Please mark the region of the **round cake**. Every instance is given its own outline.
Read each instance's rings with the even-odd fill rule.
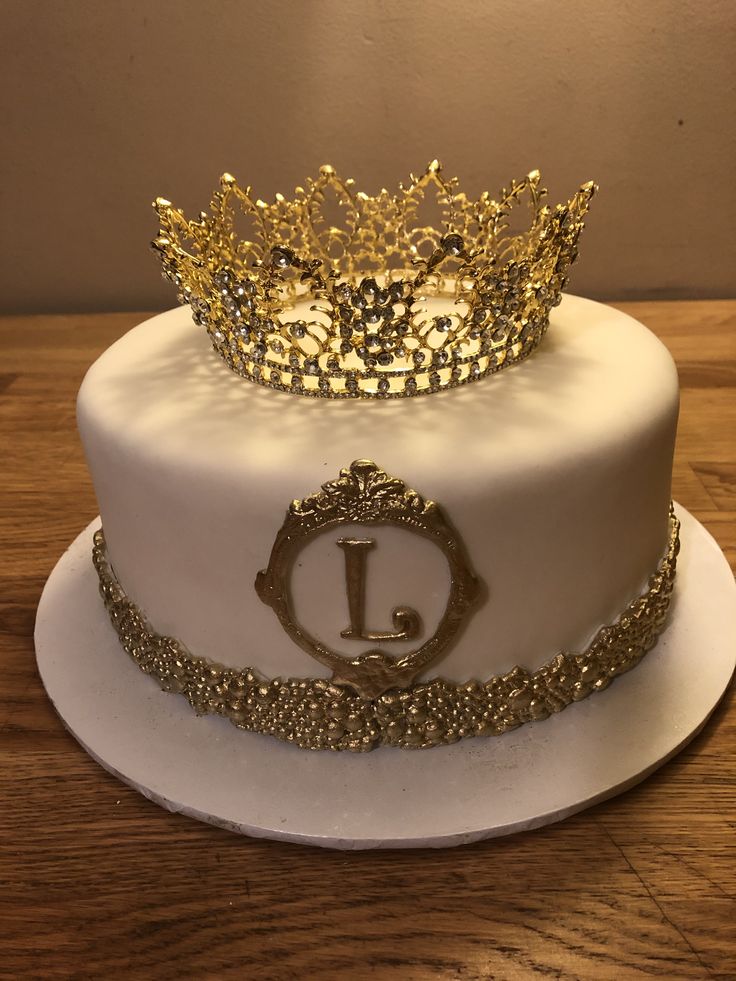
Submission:
[[[193,220],[158,197],[159,234],[152,244],[185,310],[163,314],[133,330],[91,367],[79,394],[78,417],[103,520],[92,551],[104,602],[125,651],[167,691],[182,693],[198,713],[220,714],[243,729],[274,735],[304,748],[366,751],[380,744],[421,749],[469,736],[496,735],[559,711],[634,666],[656,641],[670,605],[679,529],[669,501],[678,400],[677,376],[669,354],[645,328],[613,309],[562,294],[595,185],[588,181],[564,204],[548,207],[538,170],[491,196],[470,199],[434,160],[422,175],[371,198],[326,165],[288,200],[279,194],[269,206],[225,173],[206,213]],[[425,225],[421,216],[433,196],[441,212],[439,225]],[[526,203],[527,231],[511,231]]]
[[[642,592],[668,550],[672,457],[678,409],[678,379],[670,354],[646,328],[614,308],[565,295],[536,354],[525,363],[475,384],[404,401],[307,399],[247,383],[227,370],[186,307],[154,317],[119,340],[89,369],[78,398],[78,422],[99,503],[109,562],[121,587],[157,633],[175,638],[188,652],[232,669],[252,668],[265,678],[330,679],[332,671],[300,646],[256,588],[291,502],[312,495],[357,460],[367,461],[441,507],[475,585],[469,615],[435,660],[415,680],[440,677],[456,684],[505,674],[518,666],[532,673],[560,652],[583,652],[602,626],[613,623]],[[288,572],[292,612],[306,632],[346,659],[377,649],[395,659],[434,633],[442,619],[453,577],[449,556],[426,536],[392,524],[354,522],[310,536]],[[392,610],[406,606],[418,615],[411,639],[392,627]],[[362,574],[361,595],[350,597],[345,580],[350,566]],[[344,545],[344,539],[373,541],[359,557]],[[352,604],[360,604],[363,633],[355,628]]]

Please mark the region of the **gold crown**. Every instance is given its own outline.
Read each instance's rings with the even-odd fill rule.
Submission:
[[[255,198],[226,173],[207,213],[191,221],[161,197],[153,204],[160,218],[160,232],[152,244],[163,262],[164,275],[176,284],[180,301],[190,303],[195,321],[206,326],[214,347],[233,371],[257,383],[303,395],[333,398],[394,398],[441,390],[474,381],[523,360],[536,348],[548,326],[550,309],[559,303],[595,184],[584,183],[568,203],[551,208],[543,204],[545,193],[538,170],[513,183],[495,199],[486,192],[474,201],[457,189],[457,180],[444,178],[437,160],[394,195],[383,189],[375,198],[354,190],[353,181],[340,178],[331,166],[322,166],[318,178],[297,189],[291,202],[278,194],[271,205]],[[513,234],[509,218],[526,198],[532,217],[526,232]],[[441,212],[440,229],[419,221],[432,193]],[[245,238],[236,229],[243,221],[250,225]],[[330,222],[337,212],[339,225]]]

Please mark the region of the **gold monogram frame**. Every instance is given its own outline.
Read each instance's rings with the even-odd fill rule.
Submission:
[[[466,615],[478,597],[480,584],[470,567],[461,542],[436,503],[425,499],[402,481],[389,475],[370,460],[357,460],[341,471],[338,479],[324,484],[321,491],[292,503],[274,544],[268,567],[257,574],[255,588],[260,598],[274,610],[285,630],[297,645],[333,672],[332,683],[351,687],[359,696],[368,699],[377,698],[390,689],[409,686],[424,668],[436,659],[456,635]],[[415,650],[395,660],[377,649],[353,658],[336,653],[308,633],[295,619],[289,591],[290,574],[296,557],[310,540],[323,532],[350,523],[369,525],[397,525],[426,537],[443,551],[450,570],[450,587],[447,605],[436,631]],[[383,639],[410,639],[417,631],[414,611],[400,607],[392,612],[397,633]],[[341,539],[341,548],[359,547],[365,543],[351,539]],[[354,601],[356,584],[348,578],[348,591]],[[366,639],[382,639],[381,635],[363,634]]]

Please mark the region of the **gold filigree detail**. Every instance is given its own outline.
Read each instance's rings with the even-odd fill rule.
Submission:
[[[267,569],[257,573],[256,590],[261,599],[273,608],[286,632],[299,647],[333,671],[333,682],[350,686],[364,698],[375,698],[391,688],[405,687],[451,643],[478,595],[479,583],[471,570],[461,542],[437,504],[424,498],[399,479],[389,475],[371,460],[358,460],[340,472],[338,479],[325,483],[319,492],[292,503],[274,544]],[[304,545],[315,535],[353,521],[366,525],[394,525],[405,528],[429,539],[443,551],[450,570],[450,588],[446,608],[434,634],[415,650],[395,660],[377,649],[357,657],[348,658],[336,653],[311,635],[297,622],[293,612],[289,590],[290,573],[295,560]],[[398,618],[406,627],[415,612],[397,609]]]
[[[405,748],[424,748],[454,742],[463,737],[499,735],[530,721],[540,720],[608,686],[613,678],[631,669],[653,647],[664,624],[673,590],[679,541],[679,522],[671,509],[669,545],[645,592],[632,601],[616,622],[601,629],[584,653],[561,653],[532,673],[520,667],[484,682],[454,683],[439,679],[389,691],[375,699],[362,698],[350,689],[323,679],[265,679],[253,669],[237,670],[191,654],[176,640],[157,633],[126,594],[108,564],[103,531],[96,532],[92,557],[99,577],[101,594],[123,648],[164,690],[183,694],[198,714],[213,713],[225,717],[241,729],[272,735],[303,748],[366,751],[382,744]]]
[[[271,205],[255,198],[230,175],[224,175],[207,213],[191,221],[162,197],[155,201],[161,228],[152,245],[161,258],[165,276],[176,284],[180,301],[190,303],[195,321],[205,326],[216,350],[233,370],[249,380],[284,391],[324,398],[399,398],[469,383],[523,360],[536,348],[548,326],[550,309],[559,302],[595,185],[585,183],[568,203],[551,208],[543,204],[545,193],[538,170],[504,188],[496,200],[486,192],[474,201],[458,189],[458,180],[446,178],[435,160],[393,195],[384,189],[371,198],[326,165],[288,200],[279,194]],[[526,202],[531,215],[527,232],[511,234],[510,218]],[[421,211],[433,196],[440,215],[437,224],[425,223]],[[249,226],[246,238],[239,235],[236,226],[244,220]],[[340,222],[333,225],[330,203]],[[444,297],[441,311],[431,304]]]

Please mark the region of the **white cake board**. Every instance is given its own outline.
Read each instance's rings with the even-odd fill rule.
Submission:
[[[197,717],[182,696],[164,693],[123,653],[101,601],[91,555],[94,521],[63,555],[46,584],[39,607],[35,633],[38,666],[46,691],[67,728],[101,766],[163,807],[243,834],[342,849],[452,846],[538,827],[561,819],[633,786],[678,752],[702,728],[727,687],[736,663],[736,585],[719,547],[698,521],[678,506],[682,541],[671,618],[657,645],[636,668],[600,692],[541,722],[529,724],[497,738],[478,738],[419,752],[383,747],[368,754],[309,752],[266,736],[243,732],[217,716]]]

